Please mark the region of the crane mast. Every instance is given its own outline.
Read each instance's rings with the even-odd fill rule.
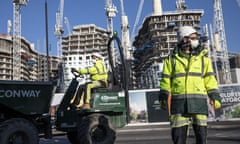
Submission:
[[[144,0],[141,0],[139,4],[139,5],[136,17],[133,28],[131,34],[131,40],[132,42],[135,34],[136,28],[139,22],[142,11],[143,6],[144,2]]]
[[[59,92],[64,92],[64,67],[62,55],[62,37],[64,32],[63,27],[63,14],[64,4],[64,0],[60,0],[59,8],[56,14],[56,18],[55,31],[55,35],[57,36],[58,40],[57,42],[58,56],[60,60],[58,68],[58,75],[59,79],[60,83],[59,81],[59,86],[57,90]]]
[[[69,37],[71,33],[70,29],[70,25],[69,21],[67,17],[64,17],[64,22],[66,26],[68,33]]]
[[[236,0],[239,7],[240,7],[240,0]]]
[[[63,12],[64,4],[64,0],[60,0],[59,8],[57,13],[56,14],[56,18],[55,31],[55,35],[56,35],[58,39],[57,43],[58,55],[61,60],[62,58],[62,36],[64,31],[63,28]]]
[[[13,55],[12,68],[13,66],[12,79],[15,80],[20,80],[21,78],[21,16],[20,9],[21,11],[21,6],[26,5],[27,5],[28,1],[29,0],[13,0]]]
[[[227,46],[225,32],[223,14],[222,9],[221,0],[214,0],[214,22],[213,26],[214,40],[214,45],[216,52],[217,55],[215,56],[219,56],[221,60],[221,71],[223,75],[223,83],[232,83],[231,75],[230,70],[229,60]]]
[[[11,35],[12,25],[12,24],[11,20],[8,20],[7,25],[7,34],[10,35]]]
[[[105,8],[107,19],[107,30],[112,33],[110,33],[112,36],[113,30],[113,17],[116,17],[117,11],[117,10],[116,6],[113,5],[112,0],[106,0],[105,3],[105,5],[106,3]]]
[[[125,13],[123,0],[120,0],[121,6],[121,25],[122,41],[122,45],[124,49],[123,52],[126,59],[130,59],[130,51],[131,47],[130,44],[129,29],[128,18]]]
[[[108,36],[111,37],[113,36],[113,18],[116,17],[117,11],[117,9],[112,2],[112,0],[105,0],[105,13],[107,17],[107,26]],[[114,64],[116,64],[117,61],[115,48],[114,47],[114,43],[111,43],[111,47],[113,54],[112,53],[113,57]]]

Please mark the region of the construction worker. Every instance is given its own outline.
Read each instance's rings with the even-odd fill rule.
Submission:
[[[101,55],[97,53],[94,53],[92,54],[93,66],[90,66],[92,67],[77,70],[73,68],[72,69],[73,72],[77,72],[81,74],[90,74],[90,76],[91,82],[86,83],[85,86],[83,103],[84,103],[82,107],[80,103],[79,101],[76,107],[85,109],[89,109],[90,107],[91,94],[91,90],[94,88],[101,87],[107,87],[108,83],[107,81],[108,77],[108,75],[106,67],[104,63]],[[77,98],[80,100],[81,100],[81,98]]]
[[[220,109],[221,105],[217,82],[214,74],[210,58],[206,57],[207,50],[202,47],[199,40],[199,35],[197,31],[191,26],[181,26],[178,30],[178,44],[173,53],[168,56],[164,61],[164,64],[162,74],[162,78],[160,82],[160,93],[159,97],[161,106],[163,108],[168,105],[170,110],[169,117],[171,129],[172,140],[174,144],[186,144],[187,141],[188,129],[189,124],[191,123],[195,134],[196,140],[196,144],[207,144],[207,123],[208,111],[207,96],[216,109]]]

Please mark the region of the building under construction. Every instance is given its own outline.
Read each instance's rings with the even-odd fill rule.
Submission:
[[[199,24],[204,13],[204,10],[198,10],[188,9],[184,3],[177,3],[177,7],[176,11],[162,12],[162,6],[160,0],[153,0],[153,5],[154,9],[152,15],[146,17],[137,35],[134,40],[133,45],[135,48],[133,55],[135,59],[134,61],[134,65],[133,69],[135,78],[134,88],[159,88],[159,83],[161,76],[163,59],[167,57],[171,52],[177,44],[177,36],[176,29],[178,26],[187,25],[193,26],[197,29],[201,29],[200,28]]]
[[[57,77],[58,71],[59,58],[58,57],[50,56],[48,60],[50,61],[47,61],[47,56],[36,51],[35,52],[34,46],[25,39],[21,37],[21,44],[20,49],[21,55],[19,63],[18,61],[19,68],[18,70],[20,75],[18,76],[19,80],[26,81],[46,81],[55,77]],[[0,79],[3,80],[14,80],[13,77],[13,43],[12,36],[4,34],[1,34],[0,37]],[[49,70],[49,74],[48,71],[48,64],[50,64]]]
[[[65,85],[68,85],[72,77],[71,70],[71,68],[77,68],[77,69],[91,66],[92,62],[91,55],[93,53],[98,53],[102,55],[104,59],[105,62],[108,62],[107,43],[109,38],[108,31],[105,29],[98,27],[94,24],[88,24],[84,25],[78,25],[73,27],[72,32],[71,34],[65,37],[63,37],[63,41],[62,45],[63,47],[63,51],[64,71]]]
[[[158,88],[161,77],[161,73],[163,64],[163,60],[169,55],[177,44],[177,33],[176,31],[179,26],[189,25],[194,27],[198,30],[202,30],[202,34],[212,40],[206,40],[207,47],[209,51],[209,56],[212,60],[213,65],[216,75],[219,84],[223,84],[238,83],[239,81],[238,73],[239,69],[230,69],[230,65],[226,41],[224,27],[224,22],[222,13],[221,0],[214,0],[213,4],[214,12],[214,21],[213,28],[210,27],[210,33],[208,33],[208,27],[206,24],[202,29],[199,25],[202,17],[204,13],[203,9],[198,10],[194,9],[187,9],[187,7],[184,0],[176,0],[176,11],[163,12],[162,9],[161,0],[153,0],[153,14],[145,18],[143,24],[134,40],[133,45],[135,49],[133,55],[135,59],[133,63],[133,74],[135,77],[133,83],[135,89],[142,88]],[[231,57],[231,61],[234,62],[238,61],[236,57]],[[235,78],[232,81],[231,77]]]

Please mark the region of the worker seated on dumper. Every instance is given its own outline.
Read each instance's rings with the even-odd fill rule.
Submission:
[[[92,67],[77,70],[74,68],[71,69],[72,72],[77,72],[83,75],[85,74],[89,74],[90,76],[91,82],[88,82],[86,83],[82,93],[78,94],[79,95],[74,98],[76,98],[80,101],[76,102],[76,107],[79,108],[86,109],[90,109],[91,91],[94,88],[103,87],[107,87],[108,83],[108,75],[106,67],[102,57],[99,53],[94,53],[93,55],[92,53],[93,66],[90,66]],[[83,104],[80,102],[82,98],[83,95]]]

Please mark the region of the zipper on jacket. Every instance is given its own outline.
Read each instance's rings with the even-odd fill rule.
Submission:
[[[186,71],[185,80],[185,92],[184,97],[185,95],[185,102],[187,106],[188,104],[187,91],[187,82],[189,70],[190,65],[191,53],[190,55],[187,59],[188,63],[187,62],[187,66],[185,70]],[[186,110],[188,111],[187,108],[186,106]]]

